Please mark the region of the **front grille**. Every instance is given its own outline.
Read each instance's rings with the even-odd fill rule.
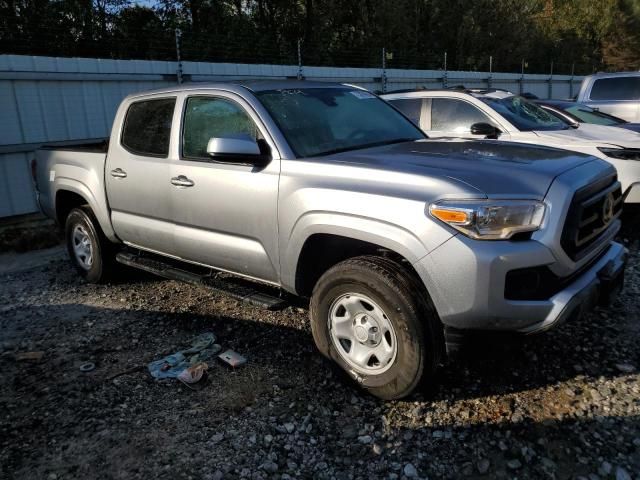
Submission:
[[[622,213],[623,199],[621,187],[615,176],[610,176],[584,187],[576,192],[571,203],[561,238],[561,244],[566,253],[572,260],[577,261],[586,256],[591,251],[591,247],[595,247],[600,239],[611,225]]]

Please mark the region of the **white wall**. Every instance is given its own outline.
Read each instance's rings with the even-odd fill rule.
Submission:
[[[0,55],[0,202],[0,218],[37,211],[31,180],[29,163],[34,149],[43,143],[107,137],[118,105],[122,98],[131,93],[169,86],[176,83],[177,62],[125,60],[90,59]],[[298,66],[188,62],[183,62],[183,72],[186,81],[220,81],[254,78],[295,78],[298,73]],[[357,84],[372,90],[381,90],[382,69],[376,68],[304,67],[302,73],[309,80],[337,81]],[[409,70],[389,69],[385,71],[387,90],[421,87],[436,88],[443,86],[444,72],[436,70]],[[447,71],[448,86],[463,84],[470,87],[487,87],[489,74],[485,72],[459,72]],[[528,74],[524,76],[523,91],[531,92],[542,98],[549,97],[549,76]],[[520,74],[492,73],[491,86],[520,92]],[[557,98],[570,97],[570,76],[554,76],[552,82],[552,97]],[[574,77],[573,93],[576,93],[581,77]]]

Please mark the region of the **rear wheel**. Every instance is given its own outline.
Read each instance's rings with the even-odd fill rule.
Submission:
[[[440,322],[428,299],[422,292],[422,288],[409,272],[398,264],[386,258],[365,256],[346,260],[329,269],[317,282],[312,295],[310,313],[314,339],[321,352],[338,363],[353,379],[375,396],[385,399],[396,399],[409,395],[417,386],[425,373],[433,373],[439,362],[442,350]]]
[[[108,281],[111,277],[115,263],[114,246],[104,235],[94,215],[88,207],[73,208],[67,217],[65,225],[65,235],[67,250],[72,263],[80,275],[90,283],[99,283]]]

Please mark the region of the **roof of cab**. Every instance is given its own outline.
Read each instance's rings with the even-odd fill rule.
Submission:
[[[635,77],[640,76],[640,71],[613,72],[603,72],[601,71],[585,76],[585,78],[603,78],[624,77]]]
[[[196,82],[177,85],[160,89],[150,90],[129,95],[127,98],[135,98],[149,95],[164,94],[189,91],[198,91],[212,89],[224,90],[238,93],[242,93],[248,90],[252,92],[301,88],[359,88],[354,86],[332,82],[326,82],[299,80],[240,80],[236,81],[207,83],[200,83]]]

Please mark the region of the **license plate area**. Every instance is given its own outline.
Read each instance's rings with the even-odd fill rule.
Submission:
[[[613,261],[609,261],[598,273],[598,277],[600,282],[600,289],[598,303],[601,306],[608,306],[619,294],[623,288],[624,284],[624,264],[619,265],[617,269],[616,269]]]

